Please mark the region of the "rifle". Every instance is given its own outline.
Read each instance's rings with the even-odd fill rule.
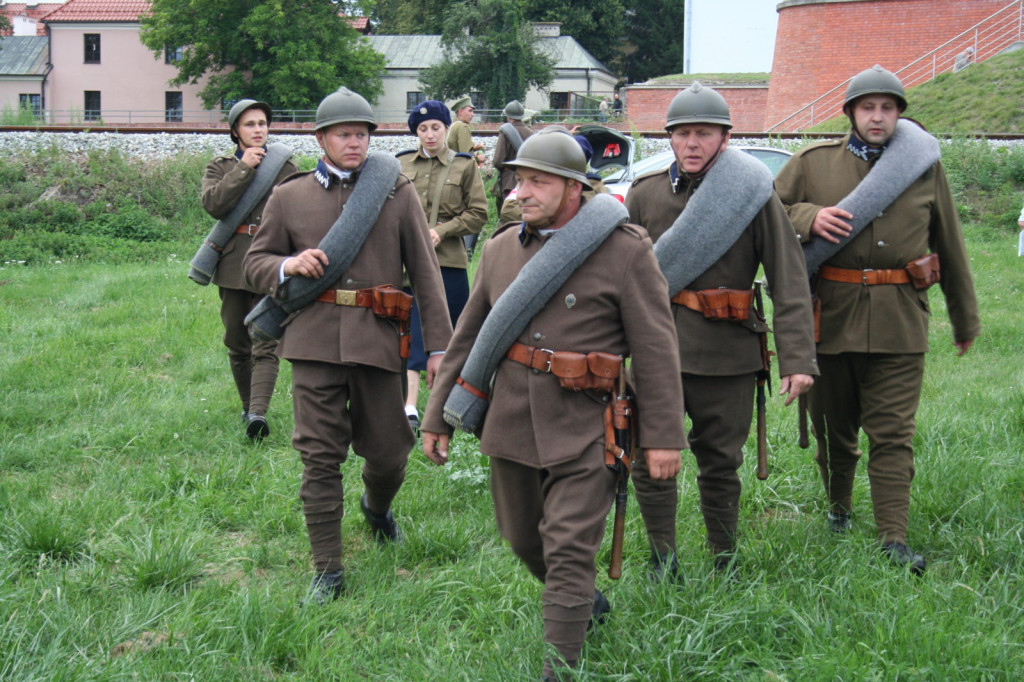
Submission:
[[[767,480],[768,474],[766,431],[766,383],[768,392],[771,392],[770,375],[770,368],[772,351],[768,350],[767,337],[768,331],[758,332],[759,337],[762,363],[762,368],[756,372],[755,376],[757,391],[756,395],[757,453],[757,464],[756,475],[759,480]],[[755,282],[755,292],[756,312],[764,321],[763,301],[760,282]]]
[[[798,444],[800,448],[805,449],[809,447],[808,431],[807,426],[807,398],[805,394],[801,394],[798,399]]]
[[[605,411],[605,450],[606,464],[616,475],[617,480],[611,561],[608,571],[609,578],[616,580],[620,578],[622,573],[622,559],[628,482],[636,447],[636,432],[633,426],[636,415],[635,402],[627,387],[625,362],[619,372],[618,391]]]

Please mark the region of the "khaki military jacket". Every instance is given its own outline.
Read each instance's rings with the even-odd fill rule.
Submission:
[[[941,282],[956,342],[974,339],[980,332],[977,304],[959,219],[941,163],[936,164],[918,179],[854,239],[827,262],[830,266],[853,269],[896,269],[932,250],[940,256]],[[927,291],[916,290],[911,284],[866,286],[820,280],[816,288],[822,303],[820,353],[835,354],[846,352],[877,353],[925,353],[930,310]],[[866,176],[872,165],[846,150],[848,137],[813,144],[794,155],[776,178],[777,190],[802,241],[809,241],[812,221],[821,208],[836,205]]]
[[[458,153],[463,153],[472,154],[474,145],[471,134],[471,130],[468,124],[460,120],[456,119],[450,126],[447,139],[447,146],[452,150]]]
[[[216,157],[207,165],[201,182],[202,204],[207,213],[218,220],[227,216],[235,206],[254,178],[256,170],[241,162],[234,154]],[[213,284],[230,289],[245,289],[242,264],[253,237],[246,234],[235,234],[227,243],[214,273]],[[269,191],[266,196],[257,204],[245,219],[244,224],[260,225],[265,207],[270,195]],[[290,175],[298,171],[298,167],[289,159],[281,169],[274,184],[278,184]]]
[[[421,150],[401,153],[398,157],[402,166],[402,172],[412,180],[428,221],[432,211],[438,183],[444,177],[446,167],[451,166],[441,193],[437,221],[434,227],[442,241],[435,247],[439,266],[466,269],[468,265],[467,253],[462,236],[479,233],[488,218],[486,195],[482,179],[474,160],[469,155],[456,155],[449,165],[446,151],[441,157],[427,157]]]
[[[686,446],[681,385],[665,279],[657,267],[646,232],[634,225],[616,228],[600,247],[577,269],[517,338],[520,343],[553,350],[584,352],[600,351],[631,356],[640,416],[640,445],[644,448],[682,449]],[[602,417],[606,403],[589,393],[562,389],[556,377],[504,359],[497,370],[480,442],[480,452],[540,469],[576,459],[592,443],[604,441]],[[540,237],[520,223],[508,223],[485,244],[470,295],[432,391],[424,419],[423,429],[441,434],[451,431],[442,416],[443,405],[491,308],[527,262],[543,247],[547,237]]]
[[[409,275],[421,312],[425,350],[444,350],[452,333],[437,260],[426,228],[424,215],[412,183],[401,175],[352,264],[330,288],[337,289],[360,289],[386,284],[402,285],[403,265]],[[276,188],[266,208],[262,226],[244,262],[246,281],[254,291],[281,298],[288,284],[278,284],[282,261],[306,249],[316,248],[342,211],[358,182],[358,174],[345,182],[330,174],[326,189],[311,171],[294,175]],[[378,317],[369,309],[314,302],[290,317],[278,347],[278,354],[286,359],[367,365],[398,373],[402,368],[395,323]]]
[[[505,163],[516,159],[517,151],[503,133],[499,133],[492,159],[492,165],[500,174],[500,179],[492,188],[492,195],[502,197],[514,188],[516,184],[514,167],[506,167]],[[513,125],[524,141],[535,132],[530,128],[521,121],[511,121]]]
[[[686,288],[693,290],[725,288],[750,289],[762,264],[772,297],[774,338],[780,377],[796,373],[818,375],[813,336],[813,314],[803,255],[779,198],[773,194],[725,254]],[[759,338],[755,328],[764,329],[759,325],[707,319],[701,313],[673,303],[681,367],[684,372],[709,376],[731,376],[753,372],[762,367]],[[702,185],[680,178],[680,192],[673,191],[670,168],[637,178],[627,195],[626,204],[632,221],[644,226],[655,241],[672,225],[696,191],[705,191]]]

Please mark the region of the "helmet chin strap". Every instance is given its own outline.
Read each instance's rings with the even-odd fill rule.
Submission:
[[[554,224],[565,209],[569,200],[570,192],[570,182],[575,182],[568,179],[567,178],[560,202],[553,215],[541,224],[535,224],[531,223],[530,226],[538,230],[545,229]]]
[[[684,172],[688,179],[692,181],[700,178],[707,173],[710,168],[717,160],[725,148],[725,145],[721,145],[714,155],[708,159],[705,163],[697,172],[693,173]]]

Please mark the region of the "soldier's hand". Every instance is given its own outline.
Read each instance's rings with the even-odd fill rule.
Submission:
[[[645,449],[644,452],[651,477],[657,480],[665,480],[675,477],[681,469],[681,452],[677,450],[665,449]]]
[[[265,156],[266,152],[262,147],[249,147],[245,149],[241,158],[241,162],[253,168],[258,167]]]
[[[957,356],[960,357],[966,354],[970,348],[974,339],[960,342],[954,342],[955,346],[958,350]]]
[[[816,215],[811,227],[811,233],[833,243],[839,243],[841,238],[850,234],[852,228],[846,221],[853,218],[853,214],[834,206],[822,208]]]
[[[813,386],[814,380],[813,376],[805,374],[793,374],[782,377],[779,394],[788,396],[784,404],[788,406],[801,395],[805,394]]]
[[[283,273],[287,277],[299,275],[314,279],[320,278],[324,272],[324,267],[329,264],[328,257],[322,250],[313,248],[303,251],[293,257],[286,260],[284,264]]]
[[[426,363],[426,384],[428,389],[433,388],[434,379],[443,359],[444,355],[443,353],[434,353],[436,354],[431,354]]]
[[[449,435],[422,431],[422,449],[426,457],[435,464],[443,466],[448,460]]]

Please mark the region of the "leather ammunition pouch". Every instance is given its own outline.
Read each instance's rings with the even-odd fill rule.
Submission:
[[[697,291],[683,289],[672,298],[672,302],[703,314],[706,319],[742,322],[748,320],[754,296],[753,288],[744,290],[720,288]]]
[[[561,386],[566,389],[576,391],[590,390],[614,392],[619,375],[622,370],[623,358],[618,355],[600,352],[582,353],[549,350],[530,346],[515,342],[506,354],[507,358],[537,371],[551,373],[557,377]]]
[[[932,285],[940,281],[940,267],[938,254],[934,253],[929,253],[906,264],[905,269],[910,279],[911,284],[917,289],[921,290],[929,288]]]
[[[408,359],[411,347],[410,320],[413,297],[389,284],[363,289],[353,290],[337,289],[329,289],[320,294],[316,301],[351,307],[369,308],[376,316],[397,322],[399,335],[401,358]]]

